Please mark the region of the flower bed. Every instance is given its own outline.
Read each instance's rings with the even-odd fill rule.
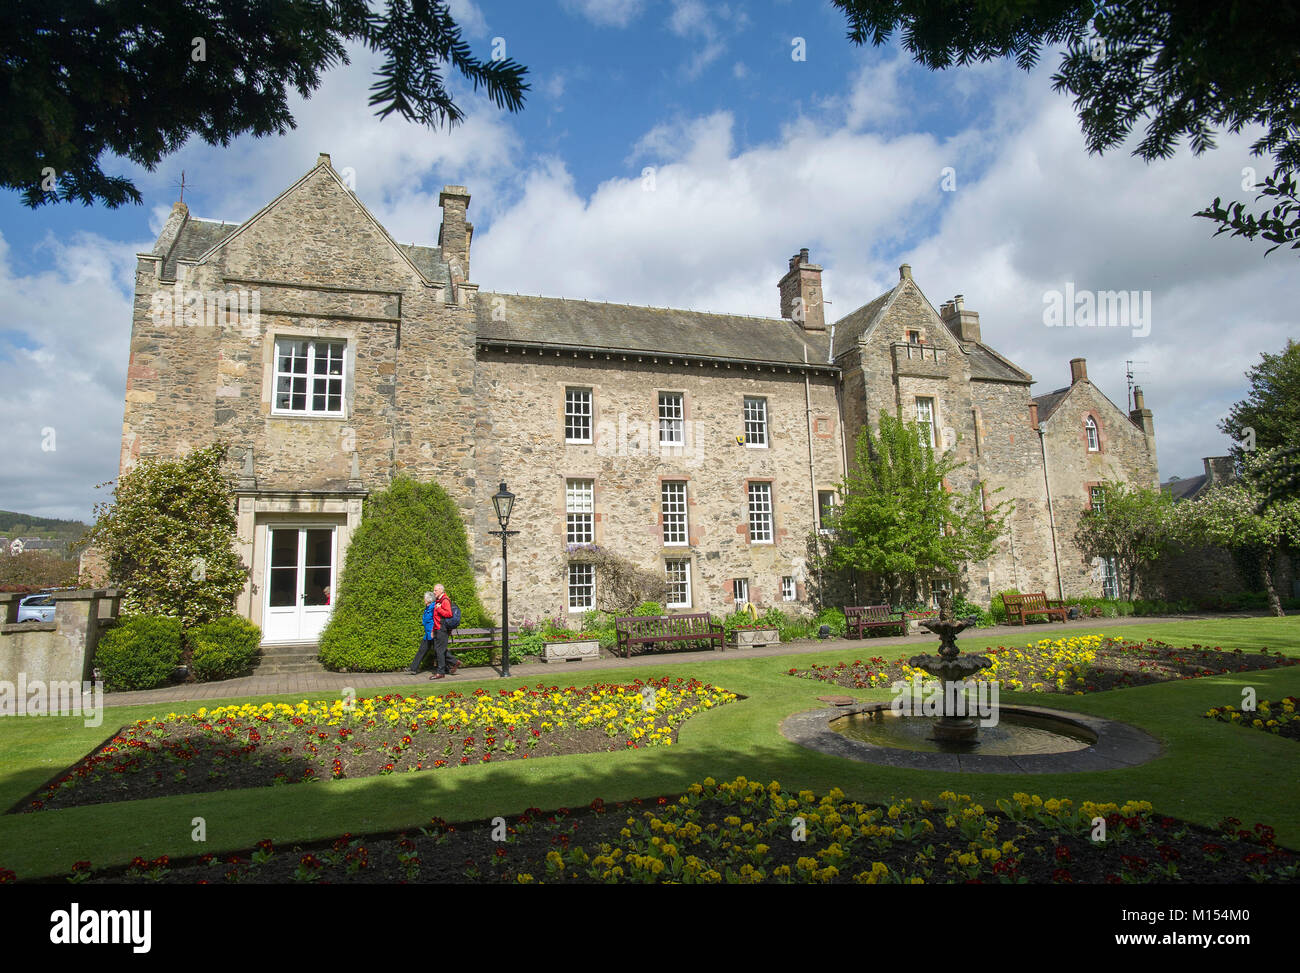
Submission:
[[[1257,654],[1198,645],[1180,648],[1152,639],[1140,643],[1094,635],[1041,641],[1018,649],[1000,646],[986,650],[994,665],[973,677],[979,680],[995,680],[1007,691],[1079,694],[1125,687],[1300,664],[1297,660],[1261,649]],[[904,655],[891,663],[880,657],[833,665],[788,670],[789,675],[829,682],[849,688],[889,688],[894,682],[910,680],[915,673],[930,681],[933,677],[908,665]]]
[[[490,693],[482,688],[467,696],[453,692],[431,697],[394,695],[356,700],[350,709],[342,700],[233,706],[138,721],[122,729],[106,746],[85,758],[25,805],[28,811],[247,787],[425,770],[503,760],[672,745],[679,726],[692,715],[739,698],[713,685],[665,677],[656,681],[563,688],[542,686]],[[645,711],[642,689],[655,689],[655,710]]]
[[[507,841],[493,842],[491,821],[452,826],[438,819],[412,833],[354,836],[283,849],[266,840],[252,850],[222,858],[210,854],[183,862],[137,859],[127,868],[95,872],[89,862],[77,862],[69,878],[75,882],[349,882],[660,883],[1040,883],[1073,884],[1297,882],[1295,855],[1275,844],[1272,828],[1229,818],[1210,831],[1156,813],[1148,802],[1081,804],[1017,793],[991,811],[952,791],[941,795],[944,806],[904,799],[879,807],[848,801],[838,788],[819,798],[809,791],[787,796],[776,781],[766,785],[741,778],[720,785],[710,778],[678,797],[609,805],[598,799],[576,813],[564,808],[549,814],[533,808],[509,822]],[[1096,819],[1105,820],[1105,841],[1092,841]],[[805,821],[803,840],[792,840],[794,818]]]
[[[1297,711],[1297,697],[1289,696],[1277,701],[1260,701],[1253,712],[1241,710],[1231,705],[1212,708],[1203,715],[1227,723],[1251,727],[1278,735],[1288,739],[1300,741],[1300,715]]]

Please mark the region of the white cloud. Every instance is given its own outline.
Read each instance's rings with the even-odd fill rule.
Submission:
[[[65,242],[51,236],[35,249],[49,255],[49,269],[28,276],[14,272],[7,242],[0,236],[0,289],[5,295],[5,317],[0,332],[0,413],[6,417],[3,507],[41,516],[87,519],[94,503],[108,498],[93,486],[117,474],[129,344],[129,323],[136,250],[147,250],[153,241],[129,246],[91,234],[77,234]]]
[[[462,29],[464,34],[470,37],[485,37],[488,32],[488,26],[482,12],[472,0],[449,0],[448,4],[449,12],[454,20]]]
[[[562,0],[562,6],[569,12],[583,17],[598,26],[627,27],[640,13],[643,6],[643,0]]]
[[[1147,362],[1137,379],[1155,416],[1162,475],[1196,473],[1200,457],[1226,451],[1216,421],[1245,390],[1241,375],[1264,350],[1279,350],[1294,328],[1287,318],[1291,265],[1245,243],[1212,237],[1212,226],[1189,215],[1218,193],[1235,190],[1251,135],[1223,138],[1220,148],[1197,160],[1187,152],[1150,166],[1121,152],[1089,157],[1068,100],[1051,93],[1046,69],[1016,84],[1014,66],[966,80],[960,99],[984,103],[986,123],[942,140],[931,135],[847,130],[839,117],[796,117],[769,143],[737,149],[728,112],[655,126],[639,140],[628,159],[630,175],[608,180],[587,198],[576,192],[564,164],[554,159],[528,177],[521,195],[476,242],[475,275],[486,290],[513,291],[776,316],[776,285],[789,254],[805,245],[826,269],[825,288],[837,319],[893,285],[904,260],[935,305],[961,291],[969,308],[980,311],[984,339],[1037,377],[1036,395],[1067,384],[1070,357],[1087,357],[1092,380],[1125,409],[1125,361]],[[1154,320],[1149,338],[1136,339],[1127,328],[1053,329],[1043,325],[1043,294],[1069,281],[1080,289],[1152,291]],[[859,74],[840,108],[853,118],[855,92],[893,90],[900,66],[888,65]],[[940,189],[944,166],[955,169],[956,193]],[[654,191],[646,191],[641,164],[655,165]]]

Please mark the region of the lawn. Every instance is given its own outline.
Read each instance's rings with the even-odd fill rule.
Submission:
[[[102,866],[167,855],[173,858],[245,849],[268,837],[281,846],[340,835],[411,829],[437,816],[450,821],[474,821],[516,814],[531,806],[547,809],[681,793],[704,778],[779,781],[787,792],[806,788],[822,794],[838,787],[852,800],[882,804],[893,797],[936,800],[944,790],[955,790],[989,806],[1015,792],[1100,802],[1150,801],[1156,812],[1211,827],[1227,815],[1274,826],[1279,844],[1300,849],[1300,785],[1295,741],[1202,717],[1211,707],[1240,703],[1243,687],[1252,686],[1261,700],[1300,694],[1300,667],[1229,674],[1071,696],[1002,692],[1003,703],[1034,702],[1136,724],[1162,741],[1163,755],[1141,767],[1097,773],[1023,776],[952,774],[860,764],[802,749],[781,737],[778,724],[792,713],[825,706],[815,698],[833,687],[787,675],[789,669],[883,655],[888,659],[918,650],[881,639],[850,648],[807,655],[665,664],[634,671],[637,678],[696,678],[747,698],[692,717],[680,727],[675,745],[611,753],[588,753],[268,788],[249,788],[0,816],[0,864],[23,877],[65,873],[80,859]],[[0,720],[0,805],[9,808],[104,742],[124,723],[188,707],[164,704],[110,709],[101,728],[84,727],[79,717]],[[1123,628],[1123,637],[1254,650],[1264,647],[1300,658],[1300,618],[1147,623]],[[562,669],[559,686],[611,682],[610,670]],[[1007,645],[1092,631],[1085,626],[1037,626]],[[455,680],[455,691],[515,689],[530,680]],[[889,698],[888,689],[834,689],[866,700]],[[428,682],[395,684],[372,692],[430,692]],[[220,702],[300,702],[302,694]],[[967,651],[986,646],[977,631],[960,639]],[[200,817],[207,841],[192,840]]]

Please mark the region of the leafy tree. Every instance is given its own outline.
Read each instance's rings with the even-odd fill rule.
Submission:
[[[965,466],[948,455],[937,456],[928,441],[922,441],[919,426],[886,413],[881,415],[878,434],[865,423],[857,437],[854,467],[839,489],[842,500],[832,518],[831,562],[834,566],[870,573],[881,580],[893,601],[900,584],[914,592],[921,584],[940,579],[955,583],[966,563],[990,557],[1012,505],[1004,501],[987,509],[980,483],[965,495],[948,489],[947,477]]]
[[[1244,474],[1240,479],[1213,489],[1190,503],[1189,532],[1199,540],[1224,547],[1257,563],[1268,598],[1271,614],[1280,617],[1283,612],[1274,581],[1278,556],[1283,550],[1300,548],[1300,498],[1293,496],[1270,503],[1265,502],[1267,487],[1259,475],[1275,459],[1270,451],[1249,455],[1244,462]]]
[[[1101,510],[1086,509],[1080,517],[1073,540],[1087,561],[1097,558],[1114,558],[1127,583],[1127,600],[1133,600],[1138,568],[1161,557],[1175,540],[1175,517],[1171,495],[1154,488],[1141,487],[1131,488],[1120,480],[1104,483]]]
[[[1250,385],[1247,397],[1235,403],[1218,428],[1233,440],[1232,455],[1239,465],[1249,451],[1300,446],[1300,343],[1289,339],[1286,346],[1279,354],[1262,353],[1260,362],[1245,373]]]
[[[464,118],[443,78],[449,64],[500,108],[518,112],[523,104],[525,68],[511,59],[481,61],[474,56],[443,1],[437,0],[386,0],[382,14],[371,10],[368,0],[281,0],[254,4],[243,0],[100,0],[94,3],[50,3],[43,0],[9,0],[0,7],[0,99],[6,107],[0,126],[0,186],[22,190],[24,203],[32,208],[60,200],[119,206],[128,201],[141,204],[141,194],[127,177],[105,175],[97,161],[106,151],[152,170],[195,134],[211,145],[225,145],[242,134],[282,134],[296,126],[286,98],[290,87],[306,99],[320,86],[322,72],[348,60],[346,45],[352,41],[386,55],[368,101],[382,118],[394,113],[427,126],[454,125]]]
[[[233,600],[244,587],[248,573],[233,545],[236,534],[235,499],[229,482],[221,468],[228,449],[220,442],[194,451],[175,461],[144,460],[121,476],[113,492],[113,502],[96,504],[96,520],[87,537],[103,553],[111,581],[123,589],[122,614],[166,615],[181,619],[184,628],[233,613]]]
[[[1132,153],[1146,161],[1171,157],[1183,137],[1197,156],[1215,145],[1216,128],[1236,134],[1249,125],[1264,129],[1252,146],[1254,156],[1272,155],[1274,174],[1253,186],[1261,191],[1256,200],[1275,199],[1277,204],[1252,217],[1241,202],[1224,206],[1220,198],[1195,215],[1219,223],[1219,232],[1255,238],[1300,249],[1300,216],[1294,174],[1300,166],[1300,132],[1295,113],[1300,91],[1300,5],[1286,1],[1264,4],[1238,0],[1195,4],[1182,0],[982,0],[832,0],[847,18],[851,42],[884,45],[896,29],[902,32],[903,45],[916,62],[934,70],[1010,57],[1026,72],[1036,66],[1044,49],[1063,49],[1053,89],[1072,94],[1090,152],[1101,154],[1126,142],[1135,124],[1146,126]]]
[[[0,586],[29,587],[33,588],[64,587],[76,585],[78,577],[78,561],[64,558],[47,551],[31,551],[16,555],[11,554],[6,550],[0,550]]]
[[[491,623],[477,593],[465,527],[455,503],[439,484],[402,477],[394,480],[387,490],[370,495],[365,502],[362,520],[349,543],[339,584],[337,602],[320,640],[320,659],[327,668],[344,671],[394,671],[409,664],[417,651],[422,634],[423,594],[441,582],[451,600],[461,609],[463,628],[485,627]]]

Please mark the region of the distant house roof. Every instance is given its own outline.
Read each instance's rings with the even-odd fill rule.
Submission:
[[[1193,499],[1204,490],[1210,478],[1203,474],[1186,478],[1174,478],[1161,484],[1161,490],[1170,493],[1174,501]]]
[[[476,303],[478,341],[488,343],[500,343],[548,348],[650,354],[660,356],[722,360],[761,364],[804,365],[829,370],[835,367],[827,364],[828,336],[822,333],[807,333],[793,320],[554,298],[481,292]]]

